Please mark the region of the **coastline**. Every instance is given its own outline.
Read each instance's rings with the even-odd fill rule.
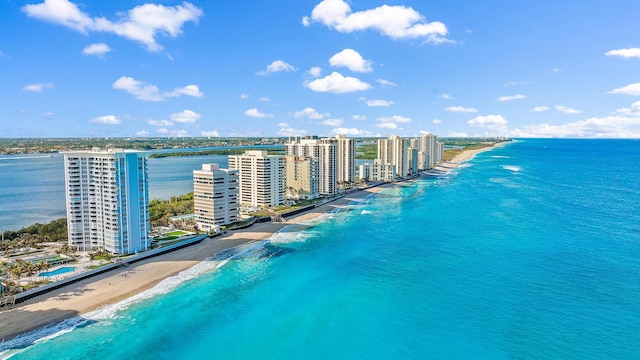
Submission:
[[[391,183],[385,183],[374,187],[349,193],[344,197],[287,219],[285,223],[258,223],[247,229],[230,231],[225,235],[211,239],[206,239],[201,243],[118,269],[30,299],[12,309],[0,312],[0,344],[47,327],[56,325],[64,321],[87,313],[107,305],[115,304],[152,288],[162,281],[191,268],[206,259],[225,250],[249,243],[268,239],[285,226],[308,221],[328,213],[333,209],[342,207],[357,199],[380,192],[395,185]],[[491,150],[505,143],[500,143],[484,148],[464,151],[450,161],[436,167],[442,170],[449,170],[459,167],[461,163],[471,160],[479,153]]]

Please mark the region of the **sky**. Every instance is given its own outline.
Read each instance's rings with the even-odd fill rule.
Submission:
[[[487,136],[593,138],[640,138],[640,0],[530,0],[526,1],[376,0],[161,1],[0,0],[0,137],[260,137],[345,134],[352,137],[434,134],[443,137]]]

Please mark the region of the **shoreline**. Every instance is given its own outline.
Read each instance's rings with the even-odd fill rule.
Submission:
[[[305,222],[329,213],[332,209],[344,207],[354,200],[378,193],[388,188],[397,186],[393,183],[383,183],[376,186],[347,194],[341,198],[289,218],[283,223],[258,223],[246,229],[230,231],[226,234],[215,238],[207,238],[198,244],[156,257],[141,261],[126,268],[121,268],[79,282],[30,299],[9,310],[0,312],[0,346],[4,343],[58,324],[64,321],[90,312],[105,306],[116,304],[152,288],[164,280],[180,273],[225,250],[254,242],[267,240],[285,226]],[[436,167],[445,170],[449,170],[459,167],[461,163],[471,160],[479,153],[492,150],[503,142],[484,148],[464,151],[453,159]]]

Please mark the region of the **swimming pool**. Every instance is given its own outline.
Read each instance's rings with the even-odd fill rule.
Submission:
[[[74,267],[63,267],[53,271],[40,273],[38,276],[53,276],[60,275],[66,273],[75,271],[76,268]]]

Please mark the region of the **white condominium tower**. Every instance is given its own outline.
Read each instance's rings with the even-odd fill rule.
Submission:
[[[390,136],[386,139],[378,139],[378,159],[380,164],[388,164],[395,165],[396,169],[396,175],[400,177],[404,177],[408,175],[408,156],[407,151],[409,143],[408,139],[397,136]]]
[[[319,167],[319,193],[323,195],[329,195],[337,193],[337,148],[336,139],[319,139],[315,136],[306,136],[302,138],[297,137],[290,141],[286,145],[286,154],[302,157],[309,156],[318,159]]]
[[[444,149],[444,145],[442,142],[438,142],[437,136],[432,134],[426,134],[420,136],[419,145],[419,150],[427,155],[427,160],[425,169],[434,167],[438,163],[443,161]]]
[[[318,159],[308,156],[304,157],[300,157],[293,155],[285,155],[286,169],[286,197],[289,199],[316,199],[319,195],[319,174]]]
[[[103,150],[95,148],[90,151],[72,151],[64,153],[66,203],[68,232],[68,242],[70,246],[77,246],[80,251],[87,251],[94,247],[101,247],[113,254],[129,254],[147,250],[150,246],[149,233],[148,182],[146,157],[143,153],[118,149]]]
[[[193,170],[194,192],[194,211],[198,229],[206,231],[216,230],[221,225],[225,225],[238,221],[239,206],[238,199],[238,170],[224,169],[220,169],[218,164],[202,164],[202,170]]]
[[[238,170],[239,186],[239,200],[241,205],[263,208],[275,207],[284,204],[285,196],[285,163],[282,156],[274,155],[268,155],[267,151],[247,151],[242,155],[229,155],[229,168]]]
[[[348,138],[344,135],[336,135],[337,149],[337,183],[351,183],[355,181],[355,140]]]

